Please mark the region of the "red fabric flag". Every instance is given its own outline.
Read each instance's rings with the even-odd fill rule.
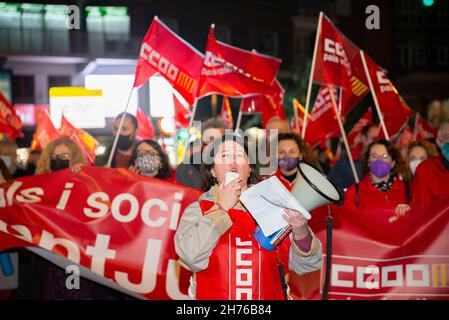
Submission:
[[[142,43],[139,57],[136,68],[134,87],[138,87],[145,83],[150,77],[157,73],[161,74],[182,96],[189,104],[193,105],[197,95],[198,82],[200,78],[201,70],[204,58],[203,54],[198,51],[172,31],[156,17],[155,17]]]
[[[268,56],[248,51],[222,43],[216,40],[214,34],[214,27],[211,25],[205,57],[201,74],[200,86],[198,96],[200,97],[211,94],[221,94],[226,96],[237,97],[259,94],[266,94],[271,95],[275,94],[272,85],[280,66],[281,60]]]
[[[374,92],[372,93],[376,95],[380,110],[382,112],[388,135],[392,137],[399,133],[413,113],[411,110],[399,94],[397,90],[391,82],[386,76],[385,72],[365,53],[362,53],[365,59],[368,72],[372,81]],[[380,132],[380,136],[384,137],[383,129]]]
[[[333,25],[329,18],[324,15],[323,16],[319,32],[320,32],[315,63],[315,67],[313,77],[313,81],[317,83],[334,85],[343,89],[342,96],[341,113],[344,117],[368,92],[368,84],[366,76],[364,72],[363,65],[360,57],[359,48],[353,44],[350,40]]]
[[[21,130],[22,124],[20,117],[16,113],[14,109],[3,94],[0,91],[0,133],[7,135],[8,139],[12,141],[19,137],[23,137],[23,134]]]
[[[187,103],[184,102],[179,99],[174,94],[174,101],[175,119],[175,123],[177,128],[186,128],[189,126],[190,118],[192,115],[192,113]]]
[[[347,136],[348,143],[351,148],[355,145],[359,144],[360,141],[357,141],[356,138],[359,137],[362,130],[365,126],[371,124],[372,122],[372,113],[371,109],[368,109],[368,110],[360,119],[354,126],[350,132]]]
[[[231,129],[233,128],[233,122],[232,111],[230,105],[229,98],[225,96],[224,98],[223,96],[223,100],[220,117],[226,122],[228,128]]]
[[[40,118],[37,122],[38,124],[35,132],[33,136],[31,147],[32,150],[42,150],[49,142],[58,138],[63,137],[54,126],[48,113],[45,109],[44,111],[40,113]]]
[[[330,92],[327,86],[322,86],[319,91],[311,115],[304,140],[310,144],[313,147],[320,143],[324,147],[326,139],[340,137],[341,133],[340,134],[338,123],[332,103]],[[337,102],[338,100],[337,89],[335,87],[333,93]]]
[[[60,133],[65,136],[69,137],[77,143],[84,154],[88,162],[92,164],[95,160],[95,153],[100,144],[96,139],[87,132],[74,126],[62,115]]]
[[[154,127],[152,122],[141,109],[140,107],[137,107],[137,111],[136,116],[138,124],[138,139],[143,140],[149,139],[153,139],[154,137]]]
[[[431,124],[422,117],[421,117],[419,113],[416,113],[415,118],[414,130],[413,135],[415,140],[422,140],[434,137],[434,138],[437,137],[438,129],[434,128]]]

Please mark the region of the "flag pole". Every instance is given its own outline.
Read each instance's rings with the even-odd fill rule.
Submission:
[[[313,55],[311,68],[309,78],[308,88],[307,92],[306,103],[305,110],[306,108],[306,113],[307,115],[309,111],[311,94],[313,80],[313,76],[315,68],[316,57],[317,53],[318,42],[320,37],[322,20],[323,16],[323,12],[320,12],[318,23],[316,36]],[[304,139],[306,130],[307,122],[307,117],[304,117],[301,136],[303,140]]]
[[[300,134],[299,121],[298,113],[296,105],[296,103],[295,99],[293,99],[292,104],[294,114],[295,124],[296,128],[298,132],[298,134]]]
[[[198,99],[195,99],[192,112],[191,117],[189,121],[188,132],[188,138],[184,147],[183,155],[183,159],[184,159],[189,145],[190,144],[191,132],[190,133],[193,123],[197,108],[197,103]]]
[[[239,112],[237,120],[236,127],[235,131],[239,130],[240,128],[242,116],[242,109],[243,99],[242,97],[241,102]]]
[[[133,86],[128,97],[125,109],[122,115],[117,132],[112,146],[111,153],[110,153],[107,165],[107,167],[111,168],[112,161],[117,145],[120,134],[128,108],[131,97],[134,90],[134,86]]]
[[[364,68],[365,72],[370,88],[374,102],[376,109],[384,135],[385,136],[386,140],[390,141],[390,138],[388,134],[381,110],[379,104],[370,75],[366,61],[364,53],[361,49],[360,54],[361,58]]]
[[[347,138],[342,122],[339,110],[333,93],[333,89],[334,87],[330,85],[328,85],[329,93],[331,97],[332,103],[336,116],[340,131],[341,131],[342,136],[347,153],[350,164],[354,177],[355,183],[359,185],[359,180],[354,163],[354,162],[350,149],[347,139]]]
[[[414,124],[413,137],[414,141],[418,140],[417,139],[418,131],[418,118],[419,114],[417,111],[415,114]]]

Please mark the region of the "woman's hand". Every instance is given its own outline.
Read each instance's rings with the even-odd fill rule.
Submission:
[[[285,208],[284,210],[285,214],[284,213],[283,217],[286,221],[292,228],[293,235],[295,240],[300,240],[304,238],[309,234],[309,230],[307,221],[305,217],[298,211]]]
[[[140,174],[140,168],[137,166],[131,165],[128,169],[133,172],[137,174]]]
[[[226,211],[234,207],[238,203],[240,195],[242,191],[242,179],[238,178],[229,183],[227,186],[224,186],[224,182],[220,183],[218,192],[218,196],[217,203]]]
[[[73,173],[79,173],[82,169],[84,166],[84,164],[80,163],[76,163],[78,164],[75,164],[70,168]]]
[[[397,220],[401,217],[403,216],[411,209],[409,205],[407,204],[399,204],[395,209],[395,215],[389,218],[389,223],[391,223]]]

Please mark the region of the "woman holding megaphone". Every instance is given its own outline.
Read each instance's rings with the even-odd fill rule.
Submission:
[[[307,222],[298,211],[285,211],[285,220],[291,224],[293,231],[291,236],[287,238],[273,251],[266,250],[255,240],[254,233],[257,226],[255,221],[239,200],[240,194],[247,189],[249,185],[256,182],[254,174],[255,167],[243,138],[233,135],[225,135],[220,139],[216,139],[203,157],[202,171],[207,192],[202,195],[198,201],[187,207],[183,214],[175,236],[175,248],[182,264],[194,272],[188,294],[197,299],[230,300],[248,299],[253,300],[269,300],[286,299],[279,277],[278,271],[279,264],[283,264],[296,273],[303,274],[320,269],[322,254],[320,241],[313,236],[311,248],[308,252],[301,251],[296,242],[311,234]]]

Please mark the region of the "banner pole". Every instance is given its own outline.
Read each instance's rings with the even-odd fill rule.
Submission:
[[[320,37],[322,20],[323,16],[323,12],[320,12],[318,23],[316,36],[313,55],[311,68],[309,78],[308,88],[307,92],[306,103],[305,110],[306,108],[306,114],[308,114],[310,105],[311,89],[312,91],[313,76],[315,68],[316,59],[318,43]],[[304,117],[301,136],[303,140],[304,139],[306,130],[307,122],[307,116]]]
[[[111,168],[112,161],[117,145],[120,134],[123,124],[126,113],[128,109],[129,104],[132,94],[134,90],[134,86],[133,86],[128,97],[125,109],[122,115],[117,132],[112,146],[111,153],[110,153],[107,165],[107,167]]]
[[[364,68],[365,72],[370,88],[374,102],[379,118],[382,129],[386,140],[390,141],[390,138],[387,131],[384,121],[382,113],[380,109],[379,103],[376,95],[372,81],[365,58],[364,52],[360,49],[360,54],[361,58]]]
[[[328,85],[329,93],[331,97],[332,103],[336,116],[339,127],[339,128],[341,132],[350,163],[351,168],[354,176],[355,183],[359,185],[359,180],[354,163],[354,162],[350,149],[347,139],[346,135],[342,122],[340,113],[338,109],[337,102],[336,104],[334,93],[333,95],[333,90],[334,86]]]

